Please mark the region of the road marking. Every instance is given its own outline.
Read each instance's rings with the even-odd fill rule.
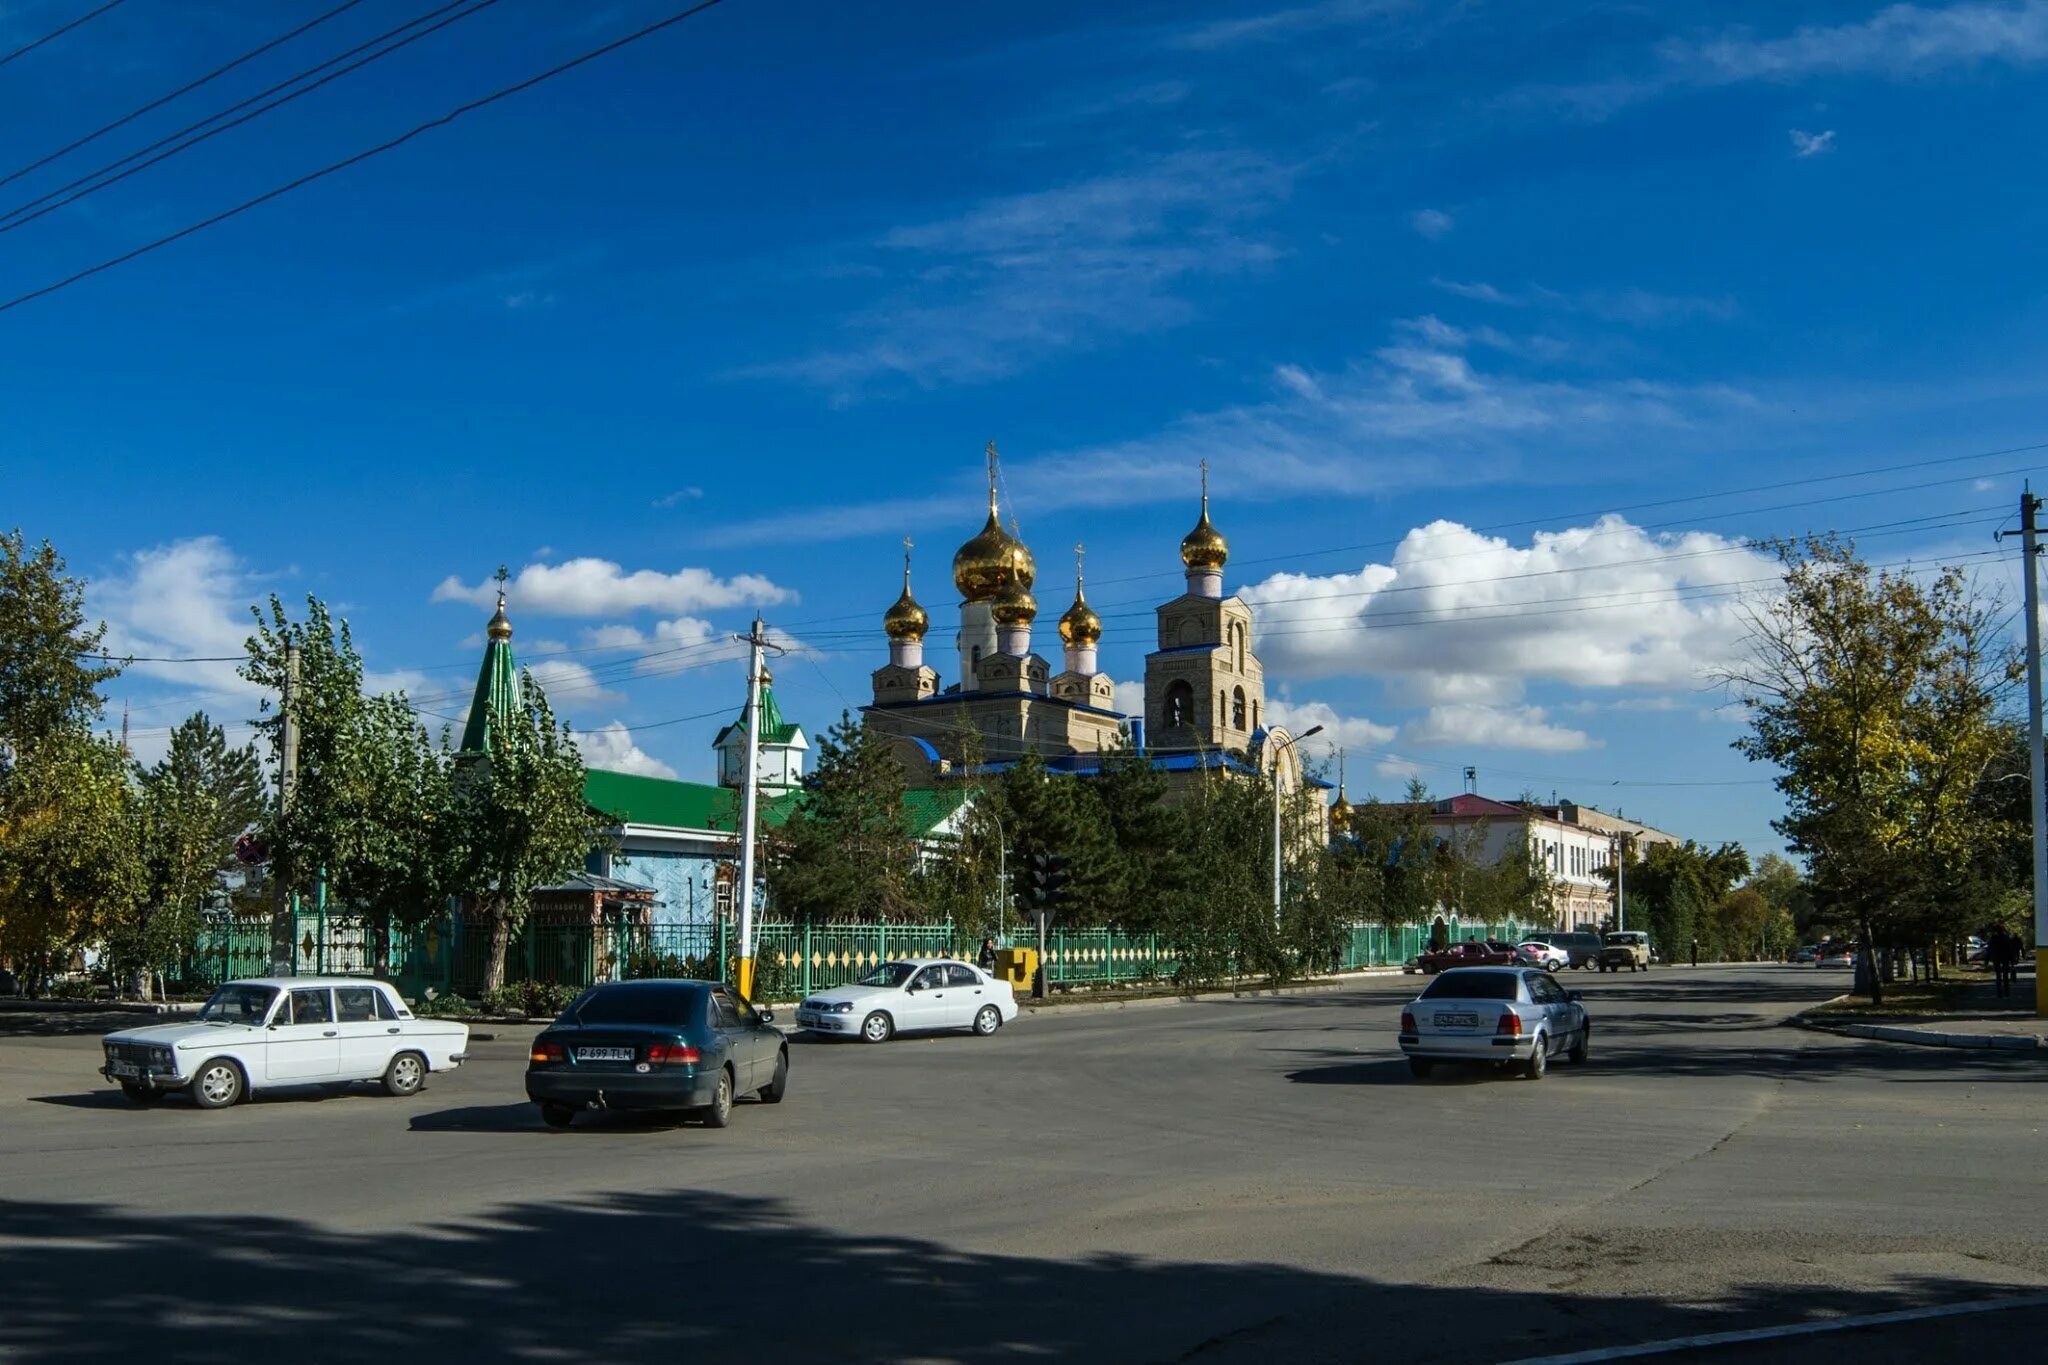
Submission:
[[[1705,1334],[1636,1344],[1514,1360],[1503,1365],[1579,1365],[1748,1343],[1992,1312],[2048,1306],[2048,1294],[2025,1296],[1929,1307],[1771,1327]]]

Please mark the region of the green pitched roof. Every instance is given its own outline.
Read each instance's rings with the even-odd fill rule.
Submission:
[[[585,804],[623,823],[729,832],[737,830],[740,794],[731,788],[589,768],[585,778]],[[926,835],[951,816],[971,797],[962,788],[906,791],[903,806],[913,834]],[[808,795],[800,790],[760,799],[758,816],[763,827],[776,828],[785,824]]]
[[[467,717],[461,744],[462,752],[487,752],[491,728],[519,712],[523,706],[518,670],[510,642],[509,626],[501,639],[494,629],[487,645]],[[498,614],[502,618],[502,602]]]
[[[771,685],[764,681],[761,693],[759,742],[763,744],[786,744],[796,737],[800,727],[785,720],[780,711]],[[746,709],[743,704],[740,714],[733,722],[722,728],[714,738],[713,748],[721,747],[728,735],[736,732],[743,738],[745,733]]]

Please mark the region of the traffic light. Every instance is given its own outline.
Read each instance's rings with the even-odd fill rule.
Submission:
[[[1027,876],[1027,894],[1031,905],[1037,910],[1049,912],[1063,902],[1071,876],[1067,858],[1063,855],[1037,851],[1032,855]]]

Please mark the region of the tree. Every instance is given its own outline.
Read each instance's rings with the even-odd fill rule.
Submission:
[[[879,922],[908,918],[917,908],[918,847],[905,819],[905,776],[882,740],[847,712],[820,740],[815,768],[806,780],[803,799],[775,839],[765,866],[769,894],[780,911],[797,921],[856,920]]]
[[[352,713],[333,794],[344,837],[331,841],[330,892],[339,902],[362,915],[378,975],[389,975],[394,932],[417,929],[444,912],[456,885],[462,840],[468,836],[457,821],[453,775],[455,758],[444,744],[435,744],[402,692],[371,697]]]
[[[483,985],[486,995],[504,985],[506,953],[513,933],[527,920],[533,889],[558,881],[581,868],[591,851],[601,846],[609,820],[588,808],[583,797],[585,769],[568,729],[557,722],[539,686],[528,672],[522,675],[520,712],[491,725],[485,753],[460,759],[450,812],[450,861],[457,887],[474,901],[488,930],[489,951]]]
[[[108,926],[107,947],[116,982],[130,981],[137,996],[149,998],[152,977],[172,966],[191,948],[205,903],[219,891],[222,871],[231,866],[235,840],[263,816],[265,796],[254,745],[229,748],[223,729],[202,713],[191,716],[173,731],[165,757],[151,768],[137,769],[133,801],[134,826],[144,883],[130,913]]]
[[[1272,841],[1272,790],[1264,777],[1202,781],[1184,806],[1189,889],[1166,933],[1179,957],[1177,979],[1190,985],[1251,976],[1282,980],[1291,973],[1289,955],[1273,919],[1271,895]]]
[[[95,661],[105,636],[105,625],[87,626],[83,603],[83,580],[67,576],[65,563],[48,541],[31,550],[19,529],[0,534],[0,774],[12,765],[18,755],[59,732],[85,730],[101,715],[100,685],[118,675],[121,669],[111,661]]]
[[[2002,742],[1995,716],[1999,698],[2018,676],[2014,653],[1997,641],[1995,605],[1972,589],[1961,570],[1950,566],[1923,579],[1911,571],[1873,571],[1845,541],[1819,538],[1777,547],[1784,566],[1783,593],[1749,612],[1750,657],[1726,676],[1749,711],[1750,729],[1734,746],[1751,759],[1776,764],[1788,813],[1773,824],[1808,863],[1815,896],[1824,914],[1854,926],[1865,950],[1858,956],[1858,987],[1881,1002],[1882,980],[1870,967],[1876,952],[1922,939],[1941,920],[1973,851],[1986,834],[1983,806],[1972,798]]]
[[[125,756],[116,742],[72,726],[44,736],[17,753],[0,791],[0,955],[22,964],[32,992],[75,951],[95,941],[127,914],[142,892],[143,874],[133,830],[133,800],[127,779]]]
[[[1115,858],[1104,888],[1104,920],[1126,933],[1155,932],[1172,918],[1188,889],[1185,824],[1180,813],[1169,802],[1169,779],[1150,760],[1126,743],[1105,752],[1098,775],[1090,782]]]

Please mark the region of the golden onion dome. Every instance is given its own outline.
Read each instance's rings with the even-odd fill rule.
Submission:
[[[1205,461],[1203,466],[1201,512],[1198,523],[1181,541],[1181,556],[1186,567],[1191,570],[1221,570],[1227,562],[1229,551],[1227,541],[1211,522],[1208,508],[1207,469]]]
[[[906,549],[903,587],[899,598],[885,613],[883,620],[884,631],[891,640],[922,641],[930,627],[928,614],[912,595],[910,580],[909,557]]]
[[[1035,564],[1029,551],[1017,538],[1003,530],[998,519],[992,493],[988,519],[981,531],[958,549],[953,560],[954,580],[964,602],[984,602],[993,600],[1012,586],[1028,591],[1035,579]]]
[[[507,641],[511,639],[513,630],[505,609],[505,595],[500,591],[495,612],[487,625],[487,636],[491,641]]]
[[[1028,625],[1035,619],[1037,612],[1036,600],[1026,588],[1013,582],[1004,588],[991,602],[991,616],[997,624],[1007,626]]]
[[[1338,795],[1329,812],[1329,824],[1333,833],[1346,833],[1352,821],[1354,809],[1345,796],[1341,786]]]
[[[1068,645],[1093,646],[1099,642],[1102,632],[1101,619],[1086,603],[1082,570],[1083,547],[1077,544],[1076,596],[1072,605],[1059,619],[1058,628],[1062,640]]]

